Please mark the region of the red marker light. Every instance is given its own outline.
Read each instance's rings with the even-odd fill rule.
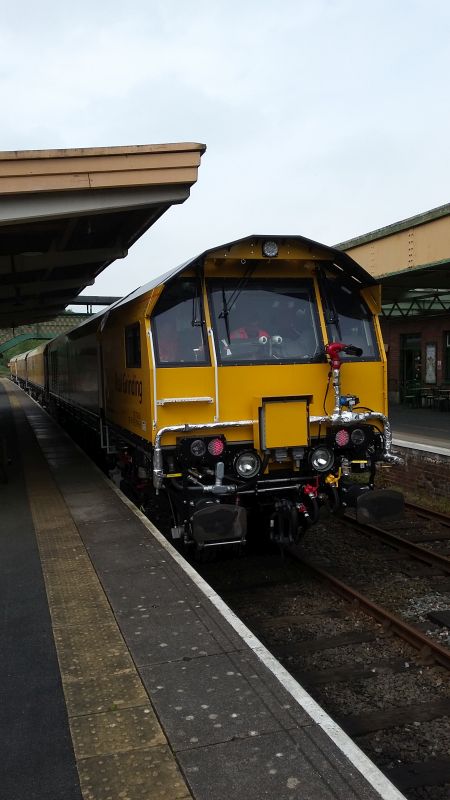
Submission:
[[[343,447],[347,445],[349,441],[350,437],[348,431],[344,429],[341,429],[336,433],[335,440],[337,444],[339,447]]]
[[[225,447],[223,440],[219,439],[220,438],[216,438],[209,441],[208,446],[208,451],[212,456],[216,457],[220,456],[223,452]]]

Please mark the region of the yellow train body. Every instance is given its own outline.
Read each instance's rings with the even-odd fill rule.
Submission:
[[[27,353],[21,353],[13,359],[15,366],[15,371],[18,382],[25,386],[27,380],[26,361]]]
[[[29,384],[39,389],[43,389],[45,386],[45,364],[44,355],[47,343],[43,343],[34,349],[28,352],[26,358],[26,364],[27,380]]]
[[[231,370],[228,365],[218,365],[216,371],[213,356],[208,366],[158,368],[151,348],[152,310],[163,289],[163,284],[156,293],[154,288],[110,311],[102,335],[103,360],[105,373],[105,416],[114,423],[133,432],[153,444],[159,429],[184,423],[195,424],[253,418],[255,402],[260,405],[263,397],[274,395],[285,397],[307,394],[311,396],[309,411],[310,416],[321,415],[329,367],[327,362],[319,364],[242,364]],[[377,361],[346,364],[343,388],[348,394],[358,394],[362,406],[369,407],[375,403],[383,414],[387,414],[386,362],[377,314],[379,309],[375,299],[377,292],[371,287],[373,321],[380,357]],[[268,269],[265,263],[255,269],[252,278],[267,281],[305,278],[312,281],[319,308],[320,329],[324,343],[329,340],[320,301],[320,294],[314,274],[316,265],[306,247],[283,245],[280,250],[277,262]],[[210,324],[206,282],[209,277],[240,278],[242,274],[241,261],[250,259],[255,253],[255,246],[250,243],[237,245],[234,250],[213,252],[205,260],[204,268],[203,303],[207,320]],[[126,369],[123,330],[137,322],[140,326],[140,344],[144,355],[142,368]],[[241,430],[233,429],[227,435],[234,441],[254,439],[253,426]],[[167,445],[176,443],[176,434],[169,432],[164,440]],[[331,413],[333,405],[333,395],[329,394],[326,405]],[[311,426],[312,436],[319,426]],[[313,258],[320,258],[320,251]]]
[[[367,488],[372,492],[376,461],[393,459],[387,408],[386,359],[377,316],[380,310],[380,286],[360,267],[343,253],[303,238],[253,236],[212,249],[140,289],[74,331],[28,353],[29,381],[44,385],[48,403],[70,409],[92,428],[98,428],[103,446],[117,454],[117,464],[135,486],[145,487],[146,496],[163,491],[168,495],[173,514],[173,533],[201,546],[246,539],[243,507],[264,506],[274,539],[295,539],[296,531],[317,517],[317,507],[327,500],[334,507],[361,494],[348,486],[350,472],[365,470],[370,474]]]

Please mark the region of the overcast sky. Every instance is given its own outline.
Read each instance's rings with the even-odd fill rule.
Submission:
[[[168,211],[131,250],[126,260],[116,262],[85,292],[123,294],[208,247],[254,233],[299,234],[331,245],[450,201],[450,134],[449,81],[450,3],[445,0],[211,0],[79,0],[75,3],[17,0],[2,6],[0,46],[1,150],[80,147],[195,141],[208,145],[190,199]]]

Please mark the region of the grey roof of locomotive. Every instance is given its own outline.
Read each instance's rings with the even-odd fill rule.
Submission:
[[[62,334],[62,336],[70,335],[87,325],[92,325],[97,319],[100,324],[102,318],[113,310],[132,302],[161,284],[166,283],[187,269],[201,262],[211,253],[218,250],[229,248],[237,244],[252,240],[274,240],[279,242],[286,239],[307,245],[312,248],[318,248],[330,254],[331,266],[335,266],[336,270],[354,279],[356,283],[362,286],[374,285],[378,282],[361,266],[345,253],[333,247],[328,246],[302,236],[291,235],[287,236],[254,234],[255,235],[245,237],[220,245],[210,248],[180,265],[153,279],[117,301],[107,308],[99,312],[83,322],[67,334]]]

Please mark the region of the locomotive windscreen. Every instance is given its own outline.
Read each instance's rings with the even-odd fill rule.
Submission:
[[[237,279],[225,279],[220,281],[209,281],[209,294],[217,353],[222,364],[290,362],[306,362],[315,360],[323,349],[323,345],[312,281],[306,280],[293,282],[287,281],[251,280],[244,284]]]

